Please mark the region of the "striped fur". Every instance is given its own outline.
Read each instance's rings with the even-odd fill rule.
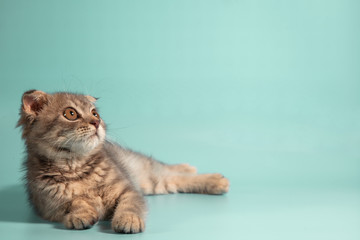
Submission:
[[[146,205],[143,195],[177,193],[175,192],[214,194],[222,194],[228,191],[229,181],[220,174],[196,174],[196,168],[186,164],[170,165],[162,163],[151,158],[122,147],[106,140],[106,127],[104,122],[92,113],[95,108],[95,98],[79,94],[63,93],[48,94],[41,91],[31,90],[23,94],[18,126],[22,127],[27,153],[25,164],[26,174],[26,184],[30,201],[40,216],[51,221],[63,222],[67,228],[76,229],[85,229],[90,227],[98,221],[108,219],[112,221],[112,227],[115,232],[128,233],[137,233],[143,231],[145,227]],[[74,120],[68,120],[64,115],[65,109],[70,107],[76,111],[78,118]],[[93,123],[98,120],[98,125]]]

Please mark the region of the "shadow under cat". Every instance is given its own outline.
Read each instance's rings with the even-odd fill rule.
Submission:
[[[27,200],[27,195],[23,185],[12,185],[0,189],[0,222],[34,223],[40,224],[38,223],[52,224],[55,229],[70,231],[61,223],[58,223],[46,221],[37,216]],[[154,213],[169,212],[176,212],[175,209],[184,208],[190,205],[199,210],[199,212],[203,212],[207,209],[212,208],[216,205],[215,212],[223,212],[226,208],[227,198],[219,197],[221,198],[214,198],[213,196],[205,195],[189,195],[175,194],[177,195],[147,196],[146,198]],[[112,230],[110,221],[99,221],[96,225],[97,230],[103,233],[112,234],[118,234]],[[183,222],[187,219],[182,219],[178,215],[175,220],[178,222]],[[156,232],[161,230],[155,228],[152,230]],[[167,217],[160,217],[160,219],[168,219],[168,214]],[[197,213],[193,213],[195,218]],[[182,211],[186,211],[186,209],[182,209]],[[161,227],[162,233],[164,231]],[[165,198],[167,202],[164,202]],[[158,225],[162,227],[162,224]]]
[[[55,229],[69,231],[69,229],[66,229],[64,225],[61,223],[50,222],[42,219],[38,216],[36,214],[30,205],[27,199],[27,194],[24,185],[12,185],[0,189],[0,222],[28,223],[38,224],[43,223],[48,224],[52,224]],[[100,232],[110,234],[118,234],[112,230],[110,221],[99,221],[95,226]]]
[[[27,199],[27,195],[24,186],[20,185],[13,185],[0,189],[0,222],[9,222],[32,223],[42,223],[46,222],[36,215],[36,214],[30,206]]]

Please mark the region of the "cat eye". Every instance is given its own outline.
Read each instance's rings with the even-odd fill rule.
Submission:
[[[70,108],[66,108],[63,114],[64,117],[69,120],[73,121],[77,119],[78,118],[78,114],[75,109],[68,107]]]
[[[99,119],[100,119],[100,117],[96,110],[94,109],[91,111],[93,115],[94,116]]]

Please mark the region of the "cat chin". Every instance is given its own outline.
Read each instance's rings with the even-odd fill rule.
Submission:
[[[72,152],[81,155],[87,154],[93,150],[100,145],[103,141],[101,138],[95,135],[93,135],[86,139],[85,141],[73,143],[70,149],[71,151]]]
[[[97,132],[91,135],[84,138],[83,141],[73,143],[70,148],[71,152],[82,155],[87,154],[96,148],[101,144],[104,142],[105,136],[105,132],[103,128],[99,128]]]
[[[79,155],[83,155],[87,154],[93,150],[99,145],[99,141],[94,141],[91,143],[74,143],[71,147],[71,152],[76,154]]]

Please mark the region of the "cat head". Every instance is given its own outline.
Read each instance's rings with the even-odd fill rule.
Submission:
[[[51,94],[36,90],[31,90],[24,93],[22,97],[22,102],[18,124],[23,130],[22,136],[25,140],[29,151],[49,156],[60,156],[64,157],[82,155],[89,153],[103,142],[105,138],[105,125],[97,111],[95,105],[96,98],[89,96],[62,92]]]

